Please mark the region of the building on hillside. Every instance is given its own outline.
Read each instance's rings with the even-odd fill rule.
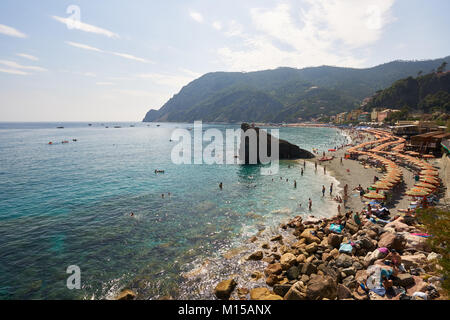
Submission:
[[[371,121],[373,122],[377,122],[378,120],[378,113],[377,109],[372,109],[371,116]]]
[[[360,109],[356,109],[351,111],[347,114],[346,120],[350,122],[357,121],[359,116],[362,112]]]
[[[345,122],[346,120],[347,112],[343,112],[336,115],[336,123],[341,124]]]
[[[368,112],[364,112],[360,114],[359,113],[358,120],[360,122],[370,122],[371,118],[371,116]]]
[[[389,109],[385,109],[385,110],[378,112],[378,122],[385,122],[383,121],[393,113],[398,112],[401,110]]]

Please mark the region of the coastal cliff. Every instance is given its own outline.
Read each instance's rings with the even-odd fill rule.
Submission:
[[[306,150],[300,148],[296,145],[284,140],[278,139],[279,145],[279,159],[289,159],[293,160],[298,159],[311,159],[315,157],[312,153]],[[250,138],[242,138],[240,145],[240,159],[245,161],[246,164],[250,163],[249,150],[250,150],[249,143]],[[257,162],[260,163],[259,154],[259,142],[262,135],[261,130],[257,127],[252,127],[247,123],[242,123],[241,128],[244,133],[249,129],[253,129],[256,131],[257,141]],[[267,139],[267,155],[271,157],[271,147],[272,139],[276,139],[268,133],[264,132],[263,136],[264,135]]]

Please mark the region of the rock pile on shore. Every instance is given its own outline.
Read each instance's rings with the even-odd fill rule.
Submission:
[[[438,255],[430,250],[426,242],[426,238],[412,234],[424,232],[414,223],[407,224],[401,217],[383,227],[363,218],[360,226],[351,217],[347,219],[345,227],[340,233],[331,232],[330,226],[338,217],[327,219],[312,219],[304,222],[299,215],[281,228],[292,230],[297,242],[285,244],[281,235],[272,238],[270,243],[261,243],[261,249],[248,257],[249,260],[261,259],[269,264],[263,269],[267,287],[237,289],[239,299],[266,300],[344,300],[349,299],[364,300],[435,299],[439,297],[439,290],[442,279],[435,275],[440,266],[437,262]],[[375,290],[368,290],[368,283],[380,275],[374,276],[377,270],[393,270],[390,266],[386,265],[383,259],[393,249],[401,255],[402,264],[401,271],[394,277],[392,289],[389,294],[377,294]],[[221,299],[229,299],[236,284],[231,278],[218,284],[215,290],[216,296]],[[342,244],[350,244],[350,251],[344,250]],[[261,274],[258,270],[254,275]]]

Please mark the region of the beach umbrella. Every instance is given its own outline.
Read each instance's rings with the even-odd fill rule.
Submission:
[[[436,171],[432,170],[422,170],[420,173],[420,175],[429,176],[437,176],[440,174]]]
[[[423,182],[419,182],[415,184],[415,186],[420,187],[424,187],[430,189],[434,189],[437,187],[433,185],[428,183]]]
[[[392,187],[386,184],[381,183],[379,184],[374,184],[370,187],[380,190],[390,190]]]
[[[424,182],[435,185],[439,185],[441,183],[437,180],[429,177],[424,177],[419,180],[422,182]]]
[[[405,195],[417,197],[420,196],[426,196],[430,194],[432,192],[417,188],[413,188],[413,189],[407,191]]]
[[[371,199],[378,199],[380,200],[385,199],[385,196],[374,192],[369,192],[371,193],[364,194],[364,198]]]

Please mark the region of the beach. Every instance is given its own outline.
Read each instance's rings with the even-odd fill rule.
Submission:
[[[363,156],[356,160],[345,159],[345,154],[352,150],[349,145],[331,153],[335,158],[330,161],[325,161],[319,166],[316,174],[329,175],[339,181],[340,196],[344,198],[343,189],[347,183],[350,196],[345,208],[341,204],[341,215],[337,215],[337,210],[320,215],[296,216],[289,221],[280,225],[279,234],[269,239],[261,239],[259,234],[252,237],[251,242],[260,243],[261,249],[247,256],[246,261],[263,261],[265,266],[251,275],[264,274],[266,284],[243,287],[233,278],[219,282],[214,289],[216,297],[220,299],[283,300],[335,300],[410,300],[439,299],[443,278],[439,276],[440,267],[437,261],[441,256],[430,248],[426,241],[427,232],[415,219],[405,216],[405,211],[411,204],[412,199],[404,193],[414,187],[414,172],[408,167],[399,166],[396,170],[403,182],[395,190],[390,201],[385,204],[390,213],[389,221],[367,216],[367,204],[369,200],[360,198],[359,192],[352,190],[360,184],[365,190],[374,183],[374,176],[380,177],[384,174],[379,169],[367,164],[359,164],[367,158]],[[447,186],[447,157],[440,160],[425,161],[413,160],[417,164],[438,166]],[[378,140],[385,141],[375,132],[375,137],[371,134],[350,135],[355,144]],[[385,259],[392,259],[396,254],[401,262],[401,271],[384,263]],[[378,279],[380,273],[387,272],[386,280],[369,281]],[[344,228],[336,231],[330,227],[340,225],[344,222]],[[358,213],[358,220],[351,214],[344,218],[346,212]],[[313,166],[316,159],[312,159],[307,166],[307,170]],[[439,202],[447,203],[449,199],[444,196]],[[329,186],[325,186],[326,190],[325,196],[329,198]]]

